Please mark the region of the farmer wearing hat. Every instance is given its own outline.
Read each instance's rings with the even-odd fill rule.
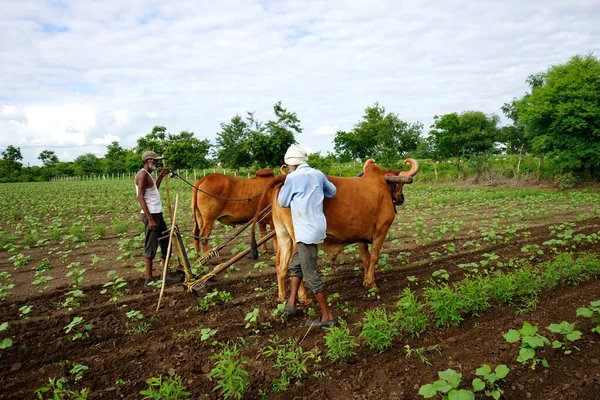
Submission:
[[[168,229],[162,214],[162,204],[158,190],[163,179],[170,172],[170,168],[163,168],[155,181],[151,173],[156,170],[158,166],[158,161],[165,158],[159,156],[153,151],[146,151],[142,154],[143,168],[135,175],[135,182],[137,199],[141,207],[140,217],[145,227],[145,239],[143,256],[145,261],[145,285],[149,286],[154,280],[152,271],[153,263],[159,243],[161,248],[161,258],[164,263],[167,253],[168,243],[165,239],[159,242],[158,238]],[[167,282],[178,282],[179,278],[173,275],[167,274]]]
[[[314,295],[321,310],[321,318],[313,321],[307,321],[307,325],[326,327],[335,325],[336,322],[327,303],[325,291],[326,287],[321,278],[317,265],[318,244],[324,241],[326,234],[326,220],[323,210],[323,203],[324,197],[330,198],[336,195],[336,188],[321,171],[311,168],[307,163],[308,156],[306,151],[298,145],[291,145],[287,151],[284,158],[290,172],[279,194],[278,200],[281,206],[291,208],[292,219],[297,247],[297,251],[293,254],[289,269],[291,280],[290,296],[284,310],[289,315],[295,314],[296,308],[296,298],[300,284],[303,280],[305,285]]]

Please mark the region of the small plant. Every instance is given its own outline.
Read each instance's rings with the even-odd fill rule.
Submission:
[[[0,300],[5,300],[8,295],[10,290],[14,288],[15,284],[11,283],[10,282],[11,274],[5,271],[4,272],[0,272]]]
[[[79,340],[84,340],[89,338],[89,333],[93,328],[93,324],[88,324],[84,325],[84,321],[83,317],[74,317],[70,323],[64,327],[66,334],[70,334],[72,330],[74,332],[74,336],[72,337],[72,341]]]
[[[546,368],[548,368],[548,362],[544,359],[536,358],[536,349],[542,349],[546,345],[550,345],[549,340],[545,337],[537,334],[538,328],[537,326],[533,326],[525,321],[522,328],[519,331],[512,329],[505,334],[503,336],[507,342],[512,343],[521,341],[521,346],[517,360],[519,362],[523,364],[531,363],[531,368],[535,369],[536,365],[540,364]]]
[[[176,374],[174,377],[160,375],[159,377],[152,377],[147,380],[148,386],[147,390],[140,391],[140,395],[144,395],[143,399],[166,400],[175,400],[188,398],[192,393],[184,391],[186,390],[182,383],[182,378]]]
[[[5,338],[1,340],[0,345],[0,350],[3,350],[9,348],[13,346],[13,340],[9,338]],[[0,324],[0,333],[6,331],[8,328],[8,322],[3,322],[5,323]]]
[[[35,278],[32,284],[40,287],[40,292],[43,292],[48,289],[49,285],[46,283],[53,279],[53,277],[44,275],[44,270],[39,270],[35,272]]]
[[[591,301],[589,307],[581,307],[576,310],[576,315],[581,316],[585,318],[592,318],[592,321],[597,324],[595,328],[592,328],[592,332],[596,332],[596,333],[600,334],[600,299],[595,301]]]
[[[436,397],[440,393],[444,394],[442,399],[463,400],[474,400],[475,398],[474,393],[468,390],[462,389],[458,389],[462,379],[462,374],[448,368],[447,370],[438,372],[440,379],[431,384],[427,384],[420,387],[418,394],[428,399]]]
[[[372,287],[374,288],[369,289],[367,294],[367,298],[370,298],[380,300],[380,295],[378,294],[378,290],[379,291],[377,287]]]
[[[408,333],[413,337],[417,337],[426,330],[428,317],[424,310],[425,304],[419,302],[415,295],[416,294],[407,287],[403,291],[403,295],[396,304],[397,311],[393,312],[392,318],[402,331],[403,330]]]
[[[406,358],[410,358],[411,356],[416,355],[424,363],[429,366],[433,365],[431,363],[425,354],[426,353],[431,353],[436,352],[440,355],[442,355],[439,344],[427,347],[427,348],[423,346],[418,348],[412,348],[407,344],[404,346],[405,350]]]
[[[86,296],[81,290],[77,289],[68,292],[65,294],[66,298],[64,302],[60,304],[61,307],[71,309],[75,307],[80,307],[79,299],[80,299]]]
[[[111,296],[110,301],[114,302],[118,301],[120,297],[124,296],[124,292],[128,292],[128,289],[122,290],[127,286],[127,282],[123,278],[119,276],[115,270],[112,270],[107,273],[107,277],[111,280],[103,285],[104,289],[99,293],[104,294],[108,293],[109,287],[111,291]]]
[[[69,284],[69,286],[74,288],[78,286],[83,280],[83,276],[86,271],[85,269],[72,268],[66,275],[67,277],[71,277],[72,280]]]
[[[262,273],[263,268],[267,267],[269,265],[264,261],[258,261],[260,262],[256,262],[253,267],[254,269],[258,269],[260,273],[261,271]]]
[[[431,276],[431,279],[438,283],[439,283],[443,281],[447,282],[449,278],[449,276],[448,272],[444,269],[441,269],[434,271]]]
[[[49,258],[44,258],[41,263],[40,263],[36,269],[37,272],[40,272],[49,271],[53,269],[53,267],[48,259]]]
[[[67,360],[59,362],[61,363],[58,364],[66,368],[67,368],[68,372],[73,376],[75,381],[78,381],[82,379],[84,375],[89,369],[89,367],[82,364],[76,364],[73,362]]]
[[[19,317],[23,319],[29,319],[29,314],[30,314],[32,310],[32,306],[28,305],[26,305],[19,308]]]
[[[334,362],[338,361],[341,359],[349,357],[357,353],[353,350],[360,345],[355,341],[355,337],[350,334],[350,331],[345,321],[338,318],[339,326],[334,326],[327,329],[327,333],[324,337],[326,347],[328,348],[327,357]]]
[[[248,372],[244,369],[244,365],[248,363],[240,354],[236,344],[226,344],[221,352],[211,357],[211,359],[216,360],[216,364],[210,372],[209,377],[217,379],[217,384],[212,391],[220,391],[222,396],[226,399],[232,398],[235,399],[241,399],[245,390],[249,387],[250,383],[248,379]]]
[[[564,337],[564,343],[555,339],[552,343],[552,348],[560,348],[564,350],[564,354],[570,354],[572,351],[569,345],[580,339],[583,334],[579,331],[574,329],[575,327],[575,323],[570,323],[563,321],[559,324],[550,324],[546,329],[553,333],[561,335]],[[576,346],[572,346],[576,349],[579,350]]]
[[[30,256],[26,256],[22,253],[17,253],[19,254],[14,255],[9,258],[9,261],[13,261],[13,264],[15,268],[15,270],[22,269],[26,266],[31,258]]]
[[[299,346],[297,346],[294,340],[290,338],[285,344],[277,338],[270,340],[271,345],[266,348],[268,349],[263,350],[263,354],[268,357],[275,355],[277,360],[273,366],[281,371],[281,377],[273,381],[274,391],[282,391],[286,390],[293,379],[299,379],[308,374],[307,360],[315,358],[315,353],[309,351],[305,351]]]
[[[253,326],[256,326],[258,322],[258,318],[260,311],[258,308],[254,308],[253,310],[247,313],[244,319],[246,323],[245,328],[247,329]]]
[[[203,297],[199,297],[197,300],[197,304],[196,309],[199,310],[207,310],[211,307],[216,305],[216,301],[218,300],[222,302],[228,302],[233,300],[233,296],[228,292],[215,290],[215,291],[208,293]]]
[[[394,337],[399,336],[399,332],[393,320],[389,319],[386,310],[379,308],[374,308],[376,309],[366,311],[363,321],[357,324],[363,328],[359,336],[364,339],[365,344],[374,350],[380,353],[391,347]]]
[[[152,325],[144,320],[143,314],[139,311],[135,310],[131,310],[126,313],[128,320],[126,323],[127,330],[125,333],[129,335],[145,333],[151,330]]]
[[[475,374],[483,379],[476,378],[471,382],[475,392],[481,391],[485,389],[485,395],[498,400],[504,392],[497,384],[504,379],[509,373],[510,369],[503,364],[496,367],[493,373],[490,366],[485,364],[476,370]]]
[[[58,379],[54,379],[50,378],[48,384],[36,390],[35,393],[38,399],[43,400],[44,398],[44,393],[51,392],[52,395],[51,399],[69,399],[86,400],[89,394],[89,389],[85,388],[80,391],[73,391],[68,389],[68,380],[63,377]]]

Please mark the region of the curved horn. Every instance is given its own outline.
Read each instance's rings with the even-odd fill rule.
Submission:
[[[285,171],[286,166],[285,164],[280,167],[280,171],[281,175],[287,175],[287,173]]]
[[[399,175],[397,176],[385,176],[385,178],[386,182],[390,183],[401,184],[409,184],[413,182],[413,180],[412,176],[403,175]]]
[[[356,177],[362,177],[367,166],[374,163],[375,161],[376,160],[372,159],[373,158],[369,159],[364,163],[363,170],[356,175]]]
[[[405,164],[410,164],[412,168],[408,171],[402,171],[401,170],[400,175],[405,176],[409,176],[411,177],[415,175],[419,170],[419,165],[417,161],[417,160],[410,158],[404,161]]]

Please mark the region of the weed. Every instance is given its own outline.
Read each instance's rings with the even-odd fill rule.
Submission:
[[[226,344],[221,352],[211,357],[211,359],[216,360],[216,364],[210,372],[209,377],[217,379],[217,385],[213,388],[213,392],[219,390],[222,396],[226,399],[232,398],[237,399],[241,399],[246,389],[250,384],[248,377],[248,372],[243,368],[247,362],[240,354],[236,344]]]
[[[327,333],[324,337],[326,347],[328,348],[327,357],[334,362],[338,361],[356,354],[354,350],[355,347],[359,347],[359,344],[355,341],[355,337],[350,334],[350,331],[345,321],[338,319],[339,326],[334,326],[327,329]]]
[[[68,380],[63,377],[58,379],[54,379],[50,378],[48,384],[36,390],[35,393],[38,399],[43,400],[44,398],[44,393],[51,392],[51,399],[72,399],[83,400],[87,399],[89,393],[89,389],[85,388],[80,391],[73,391],[68,389]]]
[[[188,398],[191,394],[190,392],[186,392],[182,383],[182,379],[180,376],[176,375],[172,377],[168,376],[161,376],[157,377],[152,377],[147,380],[148,386],[147,390],[140,391],[140,394],[146,396],[142,399],[167,400],[175,400]]]
[[[273,382],[275,391],[286,390],[292,379],[299,379],[308,374],[307,360],[315,358],[315,354],[311,351],[305,351],[299,346],[297,346],[294,339],[289,339],[285,344],[277,338],[270,340],[271,345],[266,348],[263,353],[266,357],[276,356],[274,367],[282,371],[281,376]]]
[[[442,355],[439,344],[427,347],[427,348],[423,346],[415,349],[411,348],[409,344],[404,345],[406,358],[410,358],[411,356],[415,355],[424,363],[429,366],[433,366],[431,363],[425,354],[426,353],[430,353],[437,352],[440,356]]]
[[[464,300],[462,296],[454,292],[446,283],[438,288],[430,288],[425,291],[424,295],[434,314],[436,326],[441,327],[458,326],[464,318],[461,314],[461,311],[464,307]]]
[[[379,308],[374,308],[376,309],[366,311],[363,320],[357,324],[362,328],[359,337],[363,338],[365,344],[374,350],[380,353],[391,347],[394,337],[399,336],[400,334],[393,319],[388,318],[387,312],[383,309]]]
[[[397,311],[392,313],[392,318],[399,327],[402,330],[410,334],[413,338],[418,337],[426,330],[428,317],[424,310],[425,304],[419,302],[415,295],[416,294],[407,287],[403,291],[403,295],[396,304]]]

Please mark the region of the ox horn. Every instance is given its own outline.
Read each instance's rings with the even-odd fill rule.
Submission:
[[[415,175],[419,170],[419,165],[417,161],[417,160],[410,158],[404,161],[405,164],[410,164],[412,168],[408,171],[402,171],[401,170],[400,175],[405,176],[409,176],[411,177]]]
[[[409,184],[413,182],[413,180],[412,176],[403,175],[399,175],[397,176],[385,176],[385,178],[386,182],[390,183],[401,184]]]

